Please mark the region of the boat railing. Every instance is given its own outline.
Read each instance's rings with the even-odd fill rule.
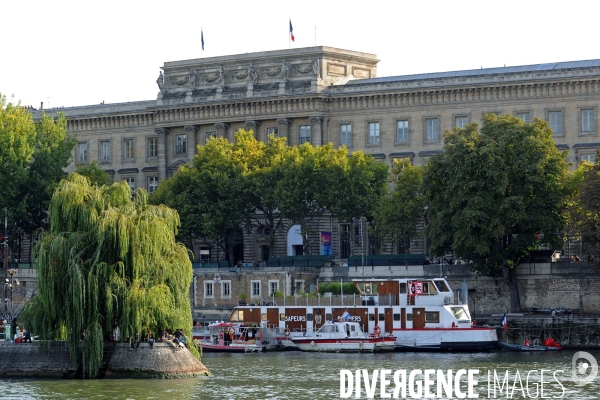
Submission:
[[[392,294],[386,295],[362,296],[358,294],[344,295],[338,295],[332,294],[322,295],[318,294],[307,294],[283,297],[267,298],[263,298],[248,305],[267,306],[353,306],[376,305],[386,306],[397,305],[396,300],[397,296]]]

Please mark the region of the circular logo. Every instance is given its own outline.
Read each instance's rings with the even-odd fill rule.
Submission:
[[[596,377],[598,373],[598,364],[596,359],[590,353],[582,351],[574,353],[572,360],[572,369],[571,369],[573,381],[578,385],[584,385],[593,381]]]

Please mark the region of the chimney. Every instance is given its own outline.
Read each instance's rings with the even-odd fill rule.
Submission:
[[[42,101],[41,104],[40,109],[43,110],[43,106],[44,104]]]

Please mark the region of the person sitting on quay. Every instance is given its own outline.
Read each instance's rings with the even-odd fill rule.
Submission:
[[[152,349],[155,341],[153,335],[152,331],[148,331],[147,339],[147,343],[149,344]]]
[[[24,329],[22,337],[22,343],[32,343],[31,333],[29,329],[25,328],[22,329]]]

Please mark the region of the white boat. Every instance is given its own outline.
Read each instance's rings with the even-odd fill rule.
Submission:
[[[210,334],[204,338],[204,340],[198,342],[198,346],[205,352],[223,352],[227,353],[236,352],[243,353],[262,352],[264,347],[260,338],[260,328],[247,326],[240,324],[217,322],[208,326]]]
[[[390,335],[381,335],[380,331],[376,334],[367,335],[363,332],[359,323],[343,321],[338,322],[328,321],[322,325],[320,329],[312,335],[300,336],[296,336],[291,339],[292,343],[298,347],[301,351],[322,352],[376,352],[393,351],[395,346],[395,338]]]
[[[368,334],[373,333],[377,325],[384,332],[395,336],[395,350],[456,350],[475,351],[499,348],[496,328],[477,326],[473,321],[467,304],[459,304],[454,301],[455,294],[444,278],[422,279],[375,279],[353,280],[358,295],[303,297],[276,299],[269,298],[262,303],[235,307],[229,318],[229,322],[249,325],[256,324],[263,328],[263,338],[268,348],[298,348],[293,339],[298,336],[306,336],[318,331],[326,321],[334,321],[347,312],[349,316],[349,321],[358,323],[363,331]]]

